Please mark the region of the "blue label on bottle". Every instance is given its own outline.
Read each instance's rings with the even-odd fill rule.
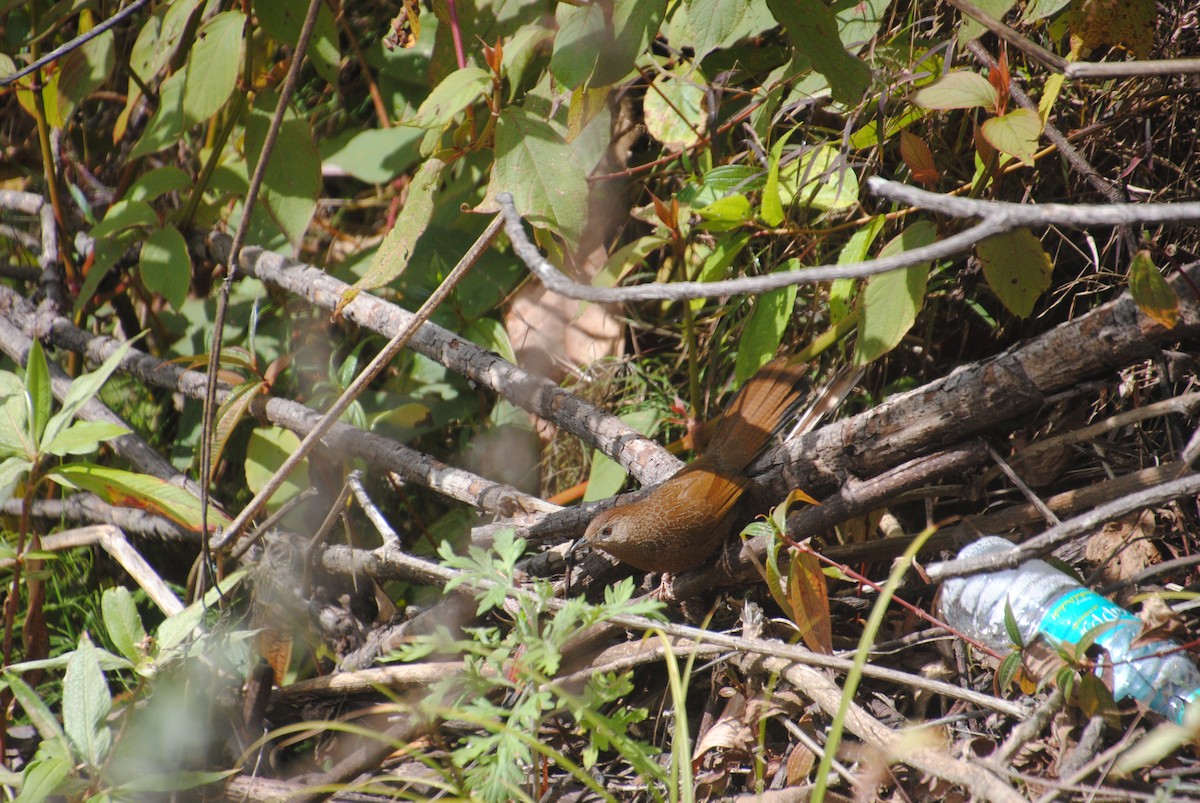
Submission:
[[[1078,644],[1089,632],[1110,622],[1127,621],[1140,627],[1140,620],[1119,606],[1086,588],[1080,588],[1064,595],[1054,602],[1041,621],[1039,631],[1056,643]],[[1096,635],[1095,642],[1101,646],[1107,646],[1117,629],[1109,625]]]

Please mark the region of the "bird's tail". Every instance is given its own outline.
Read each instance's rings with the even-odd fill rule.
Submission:
[[[809,395],[811,384],[807,379],[808,365],[801,363],[791,364],[786,356],[769,361],[745,384],[721,417],[704,456],[716,462],[723,471],[740,473],[768,446],[774,435],[790,425],[792,437],[811,430],[823,416],[835,409],[862,377],[862,369],[844,369],[819,391],[816,398],[799,418],[793,421],[792,416]]]

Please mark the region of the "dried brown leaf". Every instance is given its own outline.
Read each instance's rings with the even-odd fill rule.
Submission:
[[[1086,545],[1086,559],[1100,566],[1104,580],[1110,583],[1128,580],[1144,570],[1148,566],[1158,562],[1160,558],[1153,541],[1157,527],[1154,511],[1146,510],[1109,523],[1089,538]]]

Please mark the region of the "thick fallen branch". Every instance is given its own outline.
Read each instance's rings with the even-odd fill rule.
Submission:
[[[89,524],[107,524],[118,528],[129,535],[163,540],[178,541],[186,540],[198,543],[199,533],[187,529],[168,519],[142,509],[114,506],[89,493],[76,493],[62,499],[38,499],[29,504],[29,516],[58,522],[67,521]],[[19,516],[25,500],[15,499],[6,501],[0,510],[9,515]]]

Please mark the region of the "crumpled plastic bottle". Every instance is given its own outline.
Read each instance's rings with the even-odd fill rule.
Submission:
[[[1013,646],[1005,624],[1005,602],[1010,608],[1024,644],[1029,644],[1039,633],[1055,646],[1079,644],[1091,631],[1103,626],[1093,642],[1107,650],[1108,658],[1097,665],[1101,678],[1110,683],[1115,701],[1130,698],[1180,724],[1189,703],[1200,698],[1200,670],[1190,655],[1171,639],[1133,644],[1142,630],[1142,622],[1127,610],[1079,584],[1074,578],[1037,558],[1014,568],[945,580],[941,594],[942,618],[953,628],[1003,652]],[[997,536],[986,536],[961,549],[958,558],[978,557],[1009,549],[1013,545]]]

